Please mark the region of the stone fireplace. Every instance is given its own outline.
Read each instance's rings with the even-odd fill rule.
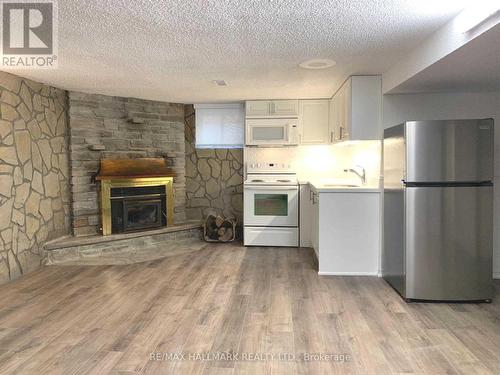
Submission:
[[[169,172],[168,176],[176,175],[172,182],[165,182],[173,192],[173,199],[167,211],[173,221],[178,224],[185,222],[185,152],[184,129],[184,106],[180,104],[71,92],[69,92],[69,110],[72,210],[71,220],[72,230],[75,236],[99,234],[101,226],[106,233],[109,221],[103,221],[100,204],[102,200],[101,193],[98,189],[99,181],[92,178],[99,171],[101,160],[118,160],[161,159],[168,168]],[[127,207],[132,217],[140,212],[145,216],[148,211],[139,211],[128,198]],[[123,231],[138,230],[142,224],[125,225],[121,223]],[[126,183],[122,177],[119,188],[128,188],[127,183],[138,183],[136,178]],[[113,199],[115,206],[125,207],[117,199]],[[150,201],[149,208],[151,215],[155,212]],[[130,194],[130,190],[123,190],[124,195]],[[129,170],[132,165],[126,165]]]
[[[96,177],[96,181],[99,181],[100,198],[101,230],[103,235],[160,228],[173,225],[174,204],[173,187],[172,189],[174,173],[167,167],[165,159],[159,158],[140,158],[136,159],[101,159],[99,172]]]

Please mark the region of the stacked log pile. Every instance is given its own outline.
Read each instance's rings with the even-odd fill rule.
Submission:
[[[236,234],[236,220],[232,218],[225,218],[213,214],[207,215],[204,225],[204,239],[208,242],[230,242],[235,240]]]

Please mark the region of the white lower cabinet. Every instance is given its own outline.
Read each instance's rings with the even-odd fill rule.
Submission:
[[[380,194],[372,192],[316,192],[314,188],[301,188],[301,220],[300,224],[301,246],[314,248],[318,262],[318,274],[323,275],[377,275],[379,271],[380,237]]]
[[[300,212],[299,216],[300,226],[300,247],[312,247],[311,238],[312,224],[311,226],[312,212],[313,207],[312,205],[311,194],[312,192],[310,188],[309,184],[300,184]]]
[[[311,229],[311,242],[317,258],[319,263],[320,256],[319,252],[320,250],[319,246],[320,242],[319,221],[320,208],[319,203],[319,194],[311,190],[312,204]]]

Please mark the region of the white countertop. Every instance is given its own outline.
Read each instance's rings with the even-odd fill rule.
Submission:
[[[304,185],[309,184],[313,190],[319,193],[379,193],[381,192],[380,188],[367,185],[363,186],[356,187],[348,186],[340,186],[335,184],[345,184],[345,182],[341,182],[331,181],[325,180],[327,181],[299,181],[299,185]]]

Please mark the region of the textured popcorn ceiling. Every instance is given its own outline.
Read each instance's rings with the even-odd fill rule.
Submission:
[[[264,98],[329,97],[347,75],[361,73],[383,73],[408,52],[462,9],[467,0],[238,0],[232,1],[194,0],[155,1],[149,0],[60,0],[59,5],[59,69],[51,71],[18,70],[13,73],[67,89],[112,95],[188,103]],[[298,63],[311,58],[329,58],[337,61],[337,65],[331,69],[310,71],[298,68]],[[216,78],[227,81],[228,87],[219,87],[212,83]]]

